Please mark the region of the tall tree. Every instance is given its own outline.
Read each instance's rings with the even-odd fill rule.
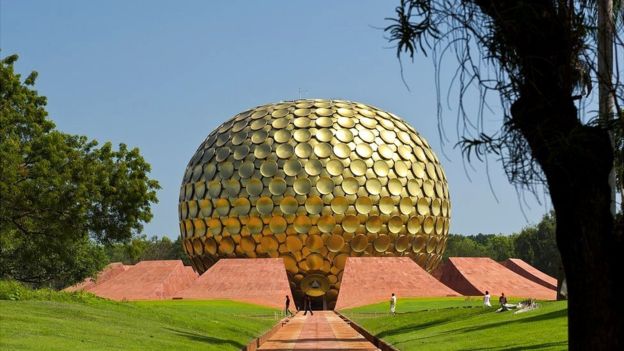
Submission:
[[[517,185],[532,188],[537,184],[546,183],[556,215],[556,237],[566,276],[569,296],[569,332],[570,350],[611,349],[624,349],[624,310],[617,287],[621,279],[620,256],[624,250],[624,236],[611,211],[611,191],[608,178],[615,158],[609,135],[610,130],[623,127],[624,121],[619,112],[609,124],[582,114],[579,107],[593,82],[607,80],[612,92],[621,92],[621,85],[611,77],[599,76],[596,71],[595,43],[596,15],[595,1],[527,0],[402,0],[397,9],[393,24],[387,27],[391,40],[397,41],[397,56],[433,49],[439,62],[439,56],[451,52],[458,60],[457,81],[460,92],[460,129],[464,126],[464,150],[467,156],[487,157],[490,152],[499,157],[510,180]],[[502,128],[494,135],[485,135],[480,119],[473,123],[467,115],[463,104],[467,89],[474,83],[482,97],[493,91],[501,98],[504,112]],[[473,138],[471,131],[479,135]]]
[[[130,149],[122,143],[116,151],[109,142],[99,147],[96,141],[58,131],[45,110],[46,99],[32,89],[37,74],[33,72],[22,82],[20,76],[13,71],[17,55],[1,59],[0,68],[0,243],[0,278],[10,278],[37,285],[50,285],[58,287],[75,282],[95,273],[106,262],[101,244],[129,240],[133,233],[140,232],[143,223],[152,219],[150,205],[157,201],[156,192],[159,183],[149,178],[150,166],[140,154],[138,149]]]

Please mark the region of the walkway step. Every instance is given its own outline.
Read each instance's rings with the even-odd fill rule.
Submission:
[[[270,337],[268,341],[262,344],[258,350],[315,350],[372,350],[379,350],[363,336],[348,325],[345,321],[332,311],[317,311],[312,315],[304,315],[301,311],[294,317],[282,328]]]

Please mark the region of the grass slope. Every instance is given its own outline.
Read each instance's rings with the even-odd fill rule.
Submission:
[[[76,301],[40,300],[12,301],[0,300],[0,350],[236,350],[241,348],[253,338],[259,336],[277,322],[274,318],[274,309],[248,304],[225,301],[160,301],[120,303],[90,297]]]
[[[398,314],[394,317],[388,315],[388,303],[375,304],[347,310],[343,313],[373,334],[383,339],[401,350],[563,350],[568,348],[567,333],[567,305],[566,301],[540,302],[540,309],[514,315],[512,311],[495,313],[496,308],[482,308],[480,299],[452,298],[428,298],[426,299],[400,299],[397,308]]]

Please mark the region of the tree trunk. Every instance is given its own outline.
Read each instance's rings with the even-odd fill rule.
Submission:
[[[615,284],[622,278],[622,272],[618,269],[624,249],[621,233],[614,233],[614,219],[611,213],[611,189],[609,185],[609,174],[613,161],[613,152],[608,133],[602,129],[582,125],[576,116],[576,110],[571,98],[555,94],[544,96],[544,91],[553,91],[543,88],[538,94],[533,85],[526,88],[512,107],[512,119],[530,144],[534,156],[541,166],[546,177],[557,220],[557,242],[561,255],[568,287],[569,327],[569,346],[571,350],[614,350],[624,348],[624,308]]]

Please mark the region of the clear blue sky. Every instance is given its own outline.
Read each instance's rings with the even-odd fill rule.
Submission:
[[[444,110],[445,123],[451,143],[443,147],[438,136],[433,66],[429,57],[405,63],[405,75],[412,91],[407,90],[401,82],[398,63],[380,28],[388,24],[383,18],[391,16],[398,1],[119,1],[54,1],[0,0],[0,55],[20,54],[17,69],[24,74],[36,69],[39,73],[37,89],[49,99],[48,111],[60,130],[114,143],[122,142],[140,149],[152,167],[152,177],[161,182],[160,203],[153,207],[154,219],[144,227],[147,235],[178,236],[177,211],[178,192],[185,166],[199,144],[212,129],[238,112],[261,104],[298,98],[300,89],[303,97],[348,99],[368,103],[402,116],[427,138],[440,158],[448,176],[452,205],[451,233],[513,233],[538,220],[550,207],[540,206],[527,192],[528,205],[522,205],[529,221],[522,215],[519,197],[503,175],[501,165],[492,158],[489,167],[492,187],[499,201],[495,199],[489,187],[484,164],[474,163],[466,176],[459,150],[452,147],[457,140],[455,132],[456,107],[453,103]],[[501,115],[491,114],[484,118],[490,131],[500,126]],[[441,78],[447,81],[454,66],[446,66]],[[471,110],[476,111],[478,100],[474,99]]]

